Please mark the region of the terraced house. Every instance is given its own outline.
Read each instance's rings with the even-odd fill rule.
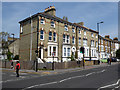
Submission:
[[[19,22],[20,24],[20,47],[19,52],[20,56],[20,60],[25,60],[23,61],[30,60],[35,60],[37,55],[39,59],[45,62],[53,62],[53,55],[54,57],[54,61],[57,62],[71,61],[71,56],[77,59],[77,60],[81,58],[82,56],[82,54],[80,52],[80,47],[84,46],[85,50],[85,60],[89,60],[98,61],[98,32],[93,30],[86,27],[85,27],[83,22],[77,23],[72,23],[68,21],[66,17],[65,17],[62,19],[58,17],[55,15],[56,11],[55,7],[53,6],[49,6],[51,7],[46,8],[44,12],[38,13],[27,18]],[[101,46],[100,44],[101,51],[105,49],[101,48],[105,46],[104,45],[102,46],[103,41],[99,41],[101,42]],[[37,49],[38,53],[35,52]],[[101,55],[102,57],[102,52]],[[108,46],[107,48],[109,48]]]

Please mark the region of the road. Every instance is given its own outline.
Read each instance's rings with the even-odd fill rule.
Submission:
[[[2,73],[3,79],[2,86],[3,90],[6,88],[17,88],[21,90],[27,90],[33,88],[93,88],[97,90],[102,90],[102,88],[110,88],[114,90],[120,88],[120,64],[114,64],[116,65],[110,65],[103,67],[88,69],[82,70],[78,70],[76,71],[58,74],[48,75],[42,76],[38,74],[30,74],[24,73],[20,75],[22,76],[18,78],[16,77],[14,72],[4,72]]]

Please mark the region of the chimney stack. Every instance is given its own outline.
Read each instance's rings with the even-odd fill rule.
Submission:
[[[51,7],[46,8],[44,12],[45,13],[49,14],[53,16],[55,16],[56,12],[56,10],[54,6],[49,6]]]
[[[110,38],[110,36],[109,35],[105,35],[105,38]]]
[[[78,24],[82,26],[84,26],[84,22],[79,22]]]
[[[118,41],[118,38],[116,37],[112,40],[114,40]]]

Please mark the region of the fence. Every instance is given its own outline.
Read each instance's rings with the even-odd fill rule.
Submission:
[[[82,67],[83,66],[83,62],[78,63],[77,61],[70,61],[68,62],[55,62],[54,65],[54,69],[65,69],[69,68]],[[35,68],[35,62],[33,61],[20,61],[21,69],[26,69],[31,70]],[[38,69],[53,69],[53,63],[38,63]],[[11,66],[11,62],[9,61],[0,61],[0,68],[10,68]],[[97,65],[98,63],[98,61],[85,61],[85,66],[93,65]],[[14,62],[13,64],[15,68],[16,63]]]

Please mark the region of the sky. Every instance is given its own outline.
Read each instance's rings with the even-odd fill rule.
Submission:
[[[15,37],[19,38],[19,36],[20,26],[18,22],[26,18],[39,12],[44,12],[44,9],[50,6],[52,6],[54,5],[56,9],[56,16],[62,18],[64,17],[62,16],[66,16],[68,17],[68,21],[73,23],[84,22],[84,26],[85,26],[91,29],[96,30],[97,26],[97,23],[102,21],[105,23],[100,24],[100,35],[104,37],[106,35],[110,35],[110,38],[118,37],[118,3],[116,2],[2,2],[2,30],[11,33],[9,34],[14,33],[15,35]]]

